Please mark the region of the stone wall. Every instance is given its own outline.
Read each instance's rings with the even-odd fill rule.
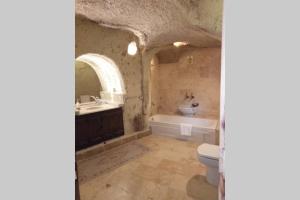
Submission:
[[[180,57],[178,63],[160,64],[156,64],[151,67],[151,114],[161,113],[162,114],[178,114],[178,105],[183,102],[186,93],[190,94],[193,93],[196,102],[199,102],[199,106],[200,110],[197,116],[201,117],[219,119],[220,89],[220,74],[221,52],[221,48],[200,48],[198,49],[190,50],[183,53]],[[192,60],[187,59],[189,56],[193,56]]]
[[[132,41],[138,42],[138,38],[132,33],[115,29],[104,27],[82,17],[77,15],[75,21],[76,34],[75,37],[75,54],[76,58],[83,54],[90,53],[94,53],[107,56],[115,62],[119,68],[124,80],[126,91],[126,99],[124,107],[124,118],[125,134],[135,132],[137,127],[142,128],[136,123],[144,123],[143,118],[143,81],[142,56],[140,51],[134,56],[127,55],[127,46]]]

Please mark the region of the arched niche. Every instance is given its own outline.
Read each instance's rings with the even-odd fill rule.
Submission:
[[[95,54],[91,53],[87,53],[80,56],[76,58],[76,62],[77,61],[83,62],[89,65],[95,72],[100,82],[103,91],[99,91],[101,98],[108,100],[115,101],[119,103],[123,104],[123,97],[126,93],[125,87],[122,75],[121,74],[118,67],[113,60],[103,55]]]

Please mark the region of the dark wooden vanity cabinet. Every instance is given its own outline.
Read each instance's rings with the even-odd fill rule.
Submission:
[[[124,135],[123,114],[122,108],[115,108],[117,109],[112,109],[104,111],[88,114],[75,116],[75,137],[76,151],[105,141],[116,137]]]

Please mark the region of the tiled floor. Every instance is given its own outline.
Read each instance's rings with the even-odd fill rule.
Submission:
[[[186,200],[190,199],[209,200],[217,200],[217,188],[206,183],[205,178],[205,167],[198,161],[196,151],[198,144],[155,135],[151,135],[120,146],[85,160],[78,161],[78,168],[81,200],[177,200]]]

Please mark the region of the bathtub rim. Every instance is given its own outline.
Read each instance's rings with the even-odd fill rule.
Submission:
[[[167,124],[173,126],[179,126],[180,128],[180,123],[176,123],[166,122],[155,121],[153,117],[158,115],[165,116],[175,116],[187,118],[200,119],[205,120],[214,121],[214,125],[212,126],[197,126],[192,124],[192,128],[201,129],[209,130],[213,131],[217,131],[218,130],[219,120],[217,119],[202,118],[198,117],[190,117],[179,115],[174,115],[160,114],[157,114],[150,116],[148,120],[150,126],[156,124],[158,124],[162,126],[168,127],[170,127],[165,125]]]

